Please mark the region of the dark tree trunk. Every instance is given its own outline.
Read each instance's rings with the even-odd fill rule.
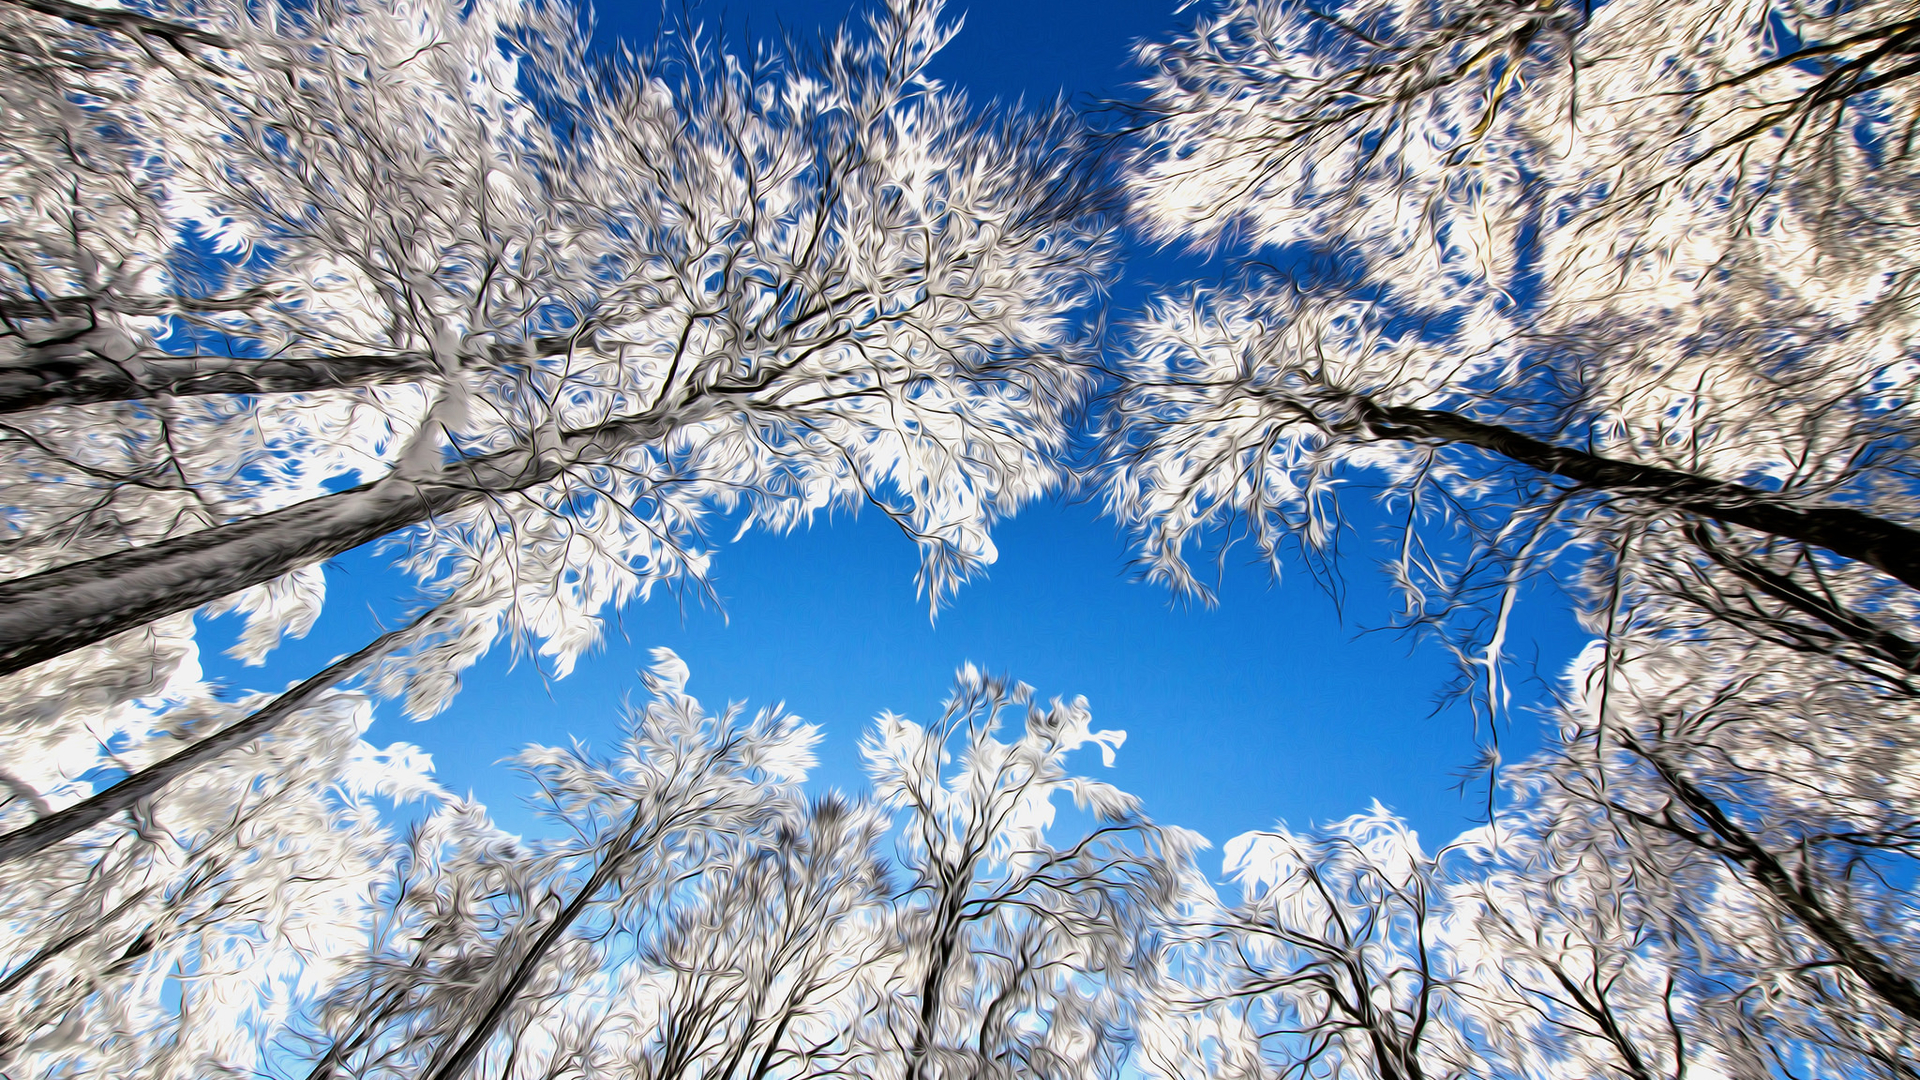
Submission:
[[[404,627],[391,631],[282,694],[244,720],[201,739],[92,796],[0,838],[0,865],[42,850],[109,819],[157,793],[181,775],[269,732],[316,699],[321,693],[356,673],[363,665],[376,658],[433,614],[432,609]]]
[[[1451,412],[1404,407],[1384,407],[1360,398],[1360,415],[1371,433],[1382,438],[1470,445],[1615,496],[1639,499],[1814,546],[1871,566],[1913,588],[1920,589],[1920,532],[1858,510],[1829,506],[1803,509],[1790,505],[1777,493],[1664,468],[1621,461],[1547,443],[1501,426],[1478,422]]]
[[[1627,739],[1625,745],[1650,763],[1677,800],[1711,832],[1716,842],[1706,846],[1743,869],[1750,879],[1799,921],[1808,933],[1828,949],[1838,965],[1853,973],[1874,993],[1913,1023],[1920,1023],[1920,985],[1894,969],[1871,943],[1860,938],[1830,909],[1811,882],[1798,880],[1781,861],[1721,808],[1720,804],[1659,754]]]
[[[561,435],[556,444],[540,450],[523,446],[449,463],[429,478],[394,476],[277,510],[136,548],[65,565],[0,584],[0,677],[151,621],[194,608],[343,553],[385,535],[492,495],[520,491],[561,477],[567,462],[611,460],[629,448],[663,438],[679,421],[693,422],[712,414],[709,407],[684,407],[679,419],[648,413]]]
[[[442,483],[419,483],[390,478],[254,517],[0,583],[0,675],[9,674],[159,618],[185,611],[323,560],[473,500],[480,492]]]
[[[0,415],[57,405],[79,405],[163,397],[311,392],[419,378],[435,370],[430,356],[419,353],[313,358],[244,358],[213,356],[147,356],[119,362],[100,355],[68,355],[0,366]]]

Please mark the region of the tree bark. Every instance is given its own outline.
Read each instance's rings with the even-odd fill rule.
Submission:
[[[389,477],[271,512],[0,583],[0,677],[159,618],[186,611],[348,551],[380,537],[495,494],[519,491],[560,477],[567,462],[608,459],[630,447],[662,438],[676,424],[655,412],[563,435],[549,452],[523,446],[445,465],[431,478]],[[696,420],[707,414],[699,410],[683,410],[682,420]]]
[[[428,1064],[425,1080],[456,1080],[472,1065],[499,1024],[551,950],[571,928],[598,894],[632,855],[634,842],[648,823],[639,816],[640,810],[636,807],[635,816],[581,889],[552,922],[544,928],[502,986],[494,992],[486,1010],[450,1054]]]
[[[162,397],[310,392],[419,378],[436,370],[431,357],[423,353],[313,358],[255,358],[208,356],[148,356],[122,362],[98,355],[62,355],[21,364],[0,365],[0,415],[57,405],[78,405]]]
[[[1858,938],[1828,907],[1811,885],[1799,882],[1781,861],[1721,809],[1720,804],[1656,752],[1629,739],[1624,744],[1650,764],[1681,803],[1706,826],[1719,842],[1718,853],[1744,869],[1752,881],[1803,924],[1807,931],[1830,951],[1837,963],[1851,972],[1886,1003],[1913,1022],[1920,1023],[1920,986],[1893,969],[1876,950]]]
[[[436,609],[430,609],[407,625],[385,634],[279,696],[246,719],[206,737],[82,801],[0,837],[0,865],[37,852],[107,820],[159,792],[179,776],[238,747],[269,733],[328,689],[352,675],[427,620]]]
[[[233,42],[223,36],[195,27],[152,17],[130,10],[92,7],[61,0],[4,0],[15,6],[80,25],[137,36],[151,36],[161,38],[178,49],[190,44],[222,49],[233,48]]]
[[[441,482],[413,482],[393,477],[161,542],[68,565],[0,584],[0,675],[9,674],[162,617],[184,611],[342,553],[391,532],[461,506],[483,493]]]
[[[1805,614],[1817,619],[1845,639],[1865,648],[1905,672],[1920,672],[1920,646],[1885,629],[1866,617],[1847,610],[1828,598],[1817,595],[1789,577],[1735,553],[1727,551],[1715,542],[1705,526],[1696,524],[1686,530],[1689,539],[1717,564],[1747,584]]]
[[[25,343],[23,355],[0,365],[0,415],[52,406],[175,397],[312,392],[409,380],[434,374],[439,369],[429,352],[403,350],[366,354],[296,357],[270,356],[174,355],[150,350],[124,360],[75,348],[69,338]],[[144,316],[242,311],[273,304],[275,292],[264,287],[232,295],[211,297],[121,295],[0,298],[0,319],[72,327],[77,321],[84,330],[105,315]],[[496,366],[565,354],[577,344],[572,336],[538,338],[518,345],[499,345],[464,361]]]
[[[1357,399],[1361,419],[1372,434],[1381,438],[1466,444],[1616,496],[1637,498],[1726,523],[1805,543],[1869,565],[1913,588],[1920,589],[1920,532],[1852,508],[1827,506],[1802,509],[1791,505],[1777,493],[1661,467],[1627,462],[1549,444],[1504,427],[1483,423],[1446,411],[1378,405],[1364,398]]]

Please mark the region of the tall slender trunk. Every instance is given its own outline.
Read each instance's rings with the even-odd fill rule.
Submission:
[[[214,356],[156,356],[117,361],[99,355],[65,355],[0,366],[0,415],[57,405],[78,405],[162,397],[310,392],[420,378],[436,370],[430,355],[423,353],[313,358],[245,358]]]
[[[149,545],[64,566],[0,584],[0,675],[9,674],[148,622],[195,607],[350,550],[386,534],[457,508],[483,492],[442,482],[416,482],[392,477],[278,510]]]
[[[71,346],[29,345],[22,356],[0,366],[0,415],[57,405],[79,405],[153,398],[312,392],[417,379],[438,373],[440,369],[429,352],[401,350],[350,355],[295,357],[251,357],[146,353],[122,361],[94,353],[76,354]],[[104,310],[121,316],[240,310],[266,302],[271,296],[261,289],[225,298],[139,297],[71,297],[29,301],[0,301],[0,319],[86,319]],[[461,361],[466,364],[496,367],[565,354],[575,345],[574,338],[555,336],[497,345]]]
[[[972,858],[965,862],[968,872],[960,876],[961,884],[948,894],[940,909],[940,924],[920,990],[919,1011],[904,1080],[926,1080],[928,1065],[940,1020],[945,981],[957,955],[961,930],[960,911],[964,905],[966,888],[971,882]]]
[[[305,566],[342,554],[367,542],[494,494],[518,491],[559,478],[568,462],[610,459],[628,448],[662,438],[676,422],[653,412],[565,434],[545,452],[524,446],[446,464],[432,477],[412,478],[397,475],[267,513],[0,583],[0,677],[153,620],[192,609]],[[708,413],[688,408],[680,419],[697,421]]]
[[[1830,951],[1836,964],[1853,973],[1876,995],[1912,1022],[1920,1024],[1920,985],[1893,968],[1871,941],[1860,939],[1828,905],[1810,880],[1796,878],[1779,859],[1722,809],[1717,801],[1658,753],[1628,738],[1623,744],[1650,763],[1681,804],[1704,824],[1718,842],[1708,847],[1744,870],[1750,879],[1798,920],[1807,931]]]
[[[1869,565],[1913,588],[1920,589],[1920,532],[1852,508],[1829,506],[1802,509],[1791,505],[1777,493],[1661,467],[1627,462],[1549,444],[1504,427],[1483,423],[1446,411],[1380,405],[1358,397],[1357,409],[1369,432],[1380,438],[1467,444],[1616,496],[1640,499],[1814,546]]]
[[[494,992],[487,1008],[452,1052],[431,1062],[424,1072],[425,1080],[455,1080],[470,1067],[546,956],[585,911],[592,901],[633,854],[631,847],[647,822],[640,818],[640,808],[636,808],[634,818],[578,893],[549,925],[543,930],[503,984]]]
[[[194,45],[225,49],[234,48],[234,43],[226,37],[192,26],[157,18],[126,9],[100,8],[58,0],[4,0],[13,5],[67,21],[105,31],[160,38],[177,48]]]
[[[48,963],[95,934],[150,895],[151,889],[142,889],[131,894],[112,909],[103,912],[100,917],[43,948],[0,981],[0,996],[8,995]]]
[[[407,625],[389,632],[280,695],[247,718],[206,737],[82,801],[0,837],[0,865],[37,852],[107,820],[160,791],[179,776],[235,748],[267,734],[327,690],[360,669],[428,620],[438,609],[430,609]]]
[[[1843,638],[1867,649],[1905,672],[1920,671],[1920,646],[1884,628],[1865,616],[1846,609],[1830,598],[1815,594],[1791,578],[1724,548],[1716,542],[1704,525],[1697,523],[1684,531],[1690,540],[1716,563],[1751,586],[1801,612],[1819,620]]]

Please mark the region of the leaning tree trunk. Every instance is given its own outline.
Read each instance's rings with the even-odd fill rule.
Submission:
[[[644,807],[636,806],[631,820],[582,887],[550,924],[546,925],[512,969],[504,983],[490,992],[487,1006],[457,1041],[448,1040],[423,1071],[425,1080],[457,1080],[470,1068],[545,960],[620,870],[631,863],[635,857],[654,846],[666,832],[668,819],[642,817]]]
[[[437,609],[430,609],[407,625],[389,632],[280,695],[243,720],[203,738],[86,799],[0,837],[0,865],[40,851],[107,820],[163,790],[173,780],[195,768],[270,732],[319,697],[323,692],[350,677],[429,620]]]
[[[1508,428],[1476,421],[1452,412],[1397,406],[1381,406],[1360,397],[1356,402],[1361,419],[1375,437],[1471,445],[1614,496],[1641,499],[1725,523],[1804,543],[1871,566],[1913,588],[1920,589],[1920,532],[1847,506],[1796,507],[1774,492],[1661,467],[1622,461],[1543,442]]]
[[[122,361],[96,352],[77,353],[73,348],[28,345],[22,355],[0,365],[0,415],[53,406],[70,406],[171,397],[308,393],[413,380],[431,376],[442,370],[430,352],[404,350],[348,355],[294,357],[270,356],[175,355],[147,350]],[[96,320],[102,314],[150,316],[178,313],[241,310],[262,302],[264,293],[256,291],[227,298],[123,297],[106,300],[78,297],[37,300],[0,300],[0,320]],[[575,344],[570,337],[548,337],[495,346],[480,356],[463,358],[463,362],[499,365],[564,354]]]
[[[153,37],[167,42],[177,48],[194,45],[220,49],[233,49],[234,43],[224,36],[190,25],[154,17],[134,11],[95,7],[61,0],[5,0],[13,5],[101,31],[124,33],[136,37]]]
[[[1801,923],[1802,927],[1831,952],[1833,965],[1846,969],[1910,1022],[1920,1023],[1920,984],[1896,969],[1873,940],[1854,933],[1828,904],[1809,873],[1795,873],[1721,807],[1718,802],[1657,751],[1628,738],[1622,743],[1650,764],[1679,802],[1711,831],[1713,840],[1677,831],[1643,814],[1635,818],[1715,853],[1743,870],[1750,880]]]
[[[429,353],[400,354],[304,358],[254,358],[211,356],[150,356],[118,361],[99,355],[66,355],[0,365],[0,415],[59,405],[78,405],[167,397],[312,392],[416,379],[437,371]]]
[[[429,478],[393,476],[268,513],[0,583],[0,677],[159,618],[189,610],[345,552],[380,537],[492,495],[520,491],[559,478],[568,462],[606,459],[636,445],[660,439],[675,423],[653,412],[564,435],[549,452],[521,447],[447,464]]]
[[[159,618],[193,608],[345,552],[391,532],[469,503],[483,492],[438,481],[421,482],[390,478],[169,540],[68,565],[0,584],[0,675],[9,674]]]

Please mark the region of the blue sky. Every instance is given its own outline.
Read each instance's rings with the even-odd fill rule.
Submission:
[[[421,725],[406,722],[388,705],[369,739],[414,741],[432,753],[444,784],[477,794],[511,828],[538,828],[519,801],[528,787],[499,761],[527,743],[578,739],[610,746],[650,648],[671,647],[692,667],[691,691],[711,707],[742,698],[757,706],[780,700],[826,730],[819,784],[860,788],[857,744],[871,718],[883,709],[931,720],[958,664],[969,661],[1032,683],[1042,696],[1085,694],[1097,725],[1130,733],[1112,771],[1089,751],[1081,765],[1143,798],[1153,818],[1199,830],[1216,843],[1282,818],[1297,826],[1356,813],[1376,798],[1409,817],[1431,842],[1444,841],[1483,809],[1484,788],[1457,791],[1458,776],[1477,756],[1472,720],[1463,709],[1434,712],[1436,696],[1454,672],[1439,647],[1365,629],[1389,623],[1394,601],[1375,566],[1364,518],[1349,558],[1344,612],[1297,567],[1278,585],[1245,547],[1229,560],[1216,609],[1176,603],[1163,589],[1135,580],[1125,539],[1089,505],[1058,501],[1033,507],[995,532],[1001,556],[988,577],[966,587],[934,623],[913,590],[914,547],[879,515],[825,518],[790,536],[752,535],[717,552],[715,584],[723,607],[665,597],[626,610],[609,642],[560,682],[501,647],[472,673],[450,711]],[[1132,42],[1166,35],[1184,19],[1167,0],[978,0],[955,6],[966,27],[935,68],[937,76],[980,97],[1089,100],[1128,93]],[[236,686],[276,689],[370,639],[404,587],[366,550],[333,563],[327,613],[311,638],[285,646],[265,669],[243,669],[213,656],[221,632],[206,637],[207,668]],[[1528,658],[1550,679],[1580,645],[1561,597],[1543,593],[1521,609],[1516,724],[1500,736],[1509,759],[1537,744]],[[735,1],[694,5],[694,19],[724,23],[734,41],[790,31],[807,37],[847,16],[846,3]],[[1142,295],[1139,280],[1218,272],[1194,260],[1134,250],[1134,282],[1117,294],[1118,316]],[[658,26],[658,5],[601,7],[598,32],[642,38]]]

